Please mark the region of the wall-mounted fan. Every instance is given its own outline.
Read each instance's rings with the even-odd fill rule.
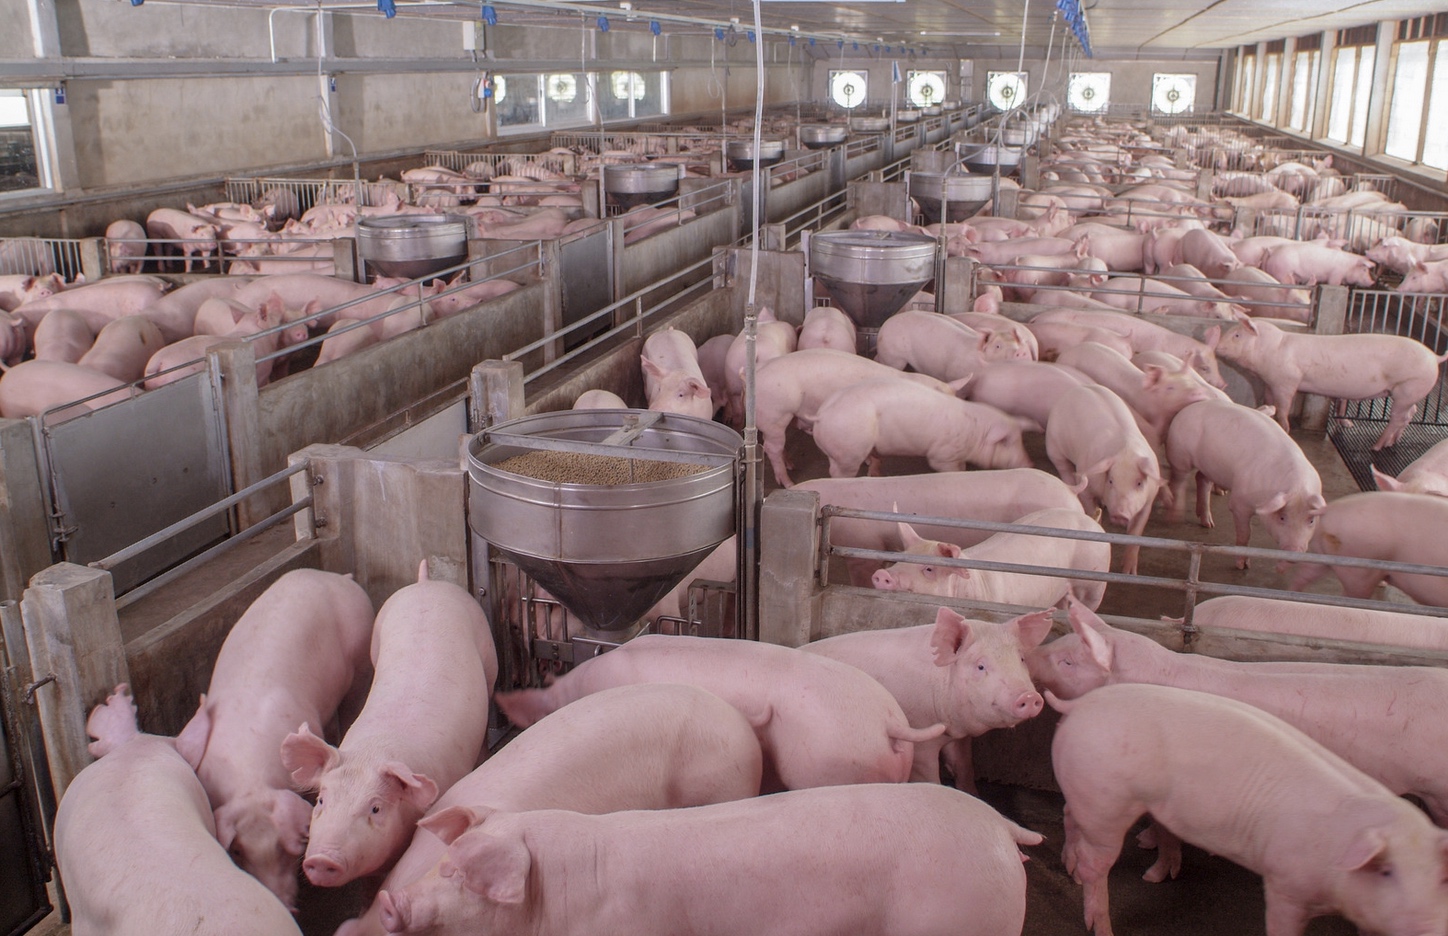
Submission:
[[[946,89],[943,72],[911,71],[907,83],[907,99],[910,104],[923,107],[938,104],[944,100]]]
[[[1070,77],[1068,87],[1068,105],[1074,110],[1087,113],[1103,111],[1108,107],[1111,73],[1073,73]]]
[[[1194,108],[1196,75],[1184,74],[1156,74],[1153,79],[1152,106],[1156,111],[1167,114],[1178,114],[1188,112]]]
[[[867,77],[864,73],[853,71],[836,71],[831,73],[829,85],[830,97],[835,104],[845,108],[853,108],[865,102],[867,88]]]
[[[987,101],[1000,110],[1007,110],[1020,106],[1024,103],[1026,96],[1026,75],[1022,72],[992,72],[988,74],[987,91]]]
[[[549,99],[561,103],[570,103],[577,97],[577,79],[571,74],[555,74],[547,77],[547,91]]]

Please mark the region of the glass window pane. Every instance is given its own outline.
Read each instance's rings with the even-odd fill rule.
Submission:
[[[1352,48],[1341,48],[1336,50],[1332,82],[1327,137],[1343,143],[1347,142],[1350,126],[1354,68],[1356,57],[1356,50]]]
[[[543,76],[545,101],[544,106],[545,122],[549,127],[586,122],[590,119],[588,77],[585,73],[555,73]]]
[[[651,72],[643,74],[643,87],[641,96],[635,91],[636,97],[634,103],[634,116],[638,117],[662,115],[667,112],[666,104],[665,77],[662,72]]]
[[[19,89],[0,88],[0,192],[40,187],[36,149],[26,94]]]
[[[499,75],[494,78],[494,98],[500,127],[539,125],[542,119],[539,105],[540,91],[539,75]]]
[[[1243,68],[1243,82],[1238,94],[1237,108],[1238,112],[1245,114],[1250,112],[1250,101],[1255,93],[1255,76],[1256,57],[1252,56],[1244,59]]]
[[[1294,65],[1291,92],[1291,111],[1289,119],[1289,127],[1295,130],[1304,131],[1307,123],[1311,91],[1309,85],[1309,81],[1312,70],[1310,53],[1298,53],[1294,58]]]
[[[1387,134],[1384,150],[1388,155],[1411,161],[1416,160],[1426,86],[1429,42],[1402,43],[1398,50],[1396,70],[1393,82]]]
[[[1281,54],[1268,55],[1264,65],[1264,74],[1261,107],[1258,113],[1259,118],[1268,122],[1275,122],[1278,84],[1281,62]]]
[[[1375,47],[1365,46],[1360,47],[1354,90],[1354,101],[1351,136],[1348,142],[1353,146],[1362,147],[1365,141],[1367,109],[1372,88],[1375,59]]]
[[[1428,120],[1429,131],[1424,139],[1423,163],[1434,168],[1448,169],[1448,131],[1443,130],[1448,121],[1448,42],[1439,40],[1436,51],[1433,84],[1431,89]]]
[[[634,90],[633,78],[637,74],[629,71],[613,71],[603,73],[599,76],[600,92],[598,105],[601,119],[607,121],[629,118]]]

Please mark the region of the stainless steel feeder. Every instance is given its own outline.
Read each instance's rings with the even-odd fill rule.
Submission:
[[[971,217],[991,200],[993,180],[990,175],[913,171],[909,175],[908,195],[916,201],[927,223],[936,223],[941,220],[942,192],[948,205],[946,212],[948,222],[961,222]]]
[[[986,175],[994,174],[998,165],[1001,175],[1009,175],[1017,172],[1023,153],[1023,149],[990,142],[956,143],[956,152],[970,172]]]
[[[619,165],[605,165],[602,170],[603,186],[606,202],[624,209],[629,209],[643,205],[657,204],[678,194],[679,180],[678,166],[672,164],[636,163]]]
[[[890,127],[890,120],[885,117],[854,117],[850,122],[852,129],[858,132],[869,133],[878,133],[887,131]]]
[[[616,632],[629,628],[735,530],[740,436],[724,425],[695,417],[642,410],[582,410],[546,413],[501,423],[468,442],[469,527],[595,630]],[[702,464],[704,471],[682,477],[637,483],[596,484],[547,481],[497,468],[504,459],[541,449],[585,456],[613,456],[638,460]]]
[[[800,127],[798,132],[801,145],[808,149],[821,149],[844,142],[849,131],[844,125],[836,124],[820,124],[818,125],[805,125]]]
[[[922,115],[921,109],[901,109],[896,112],[896,117],[897,123],[914,123],[919,121]]]
[[[371,216],[358,219],[356,226],[357,253],[365,261],[368,282],[374,280],[377,275],[410,279],[416,279],[462,263],[467,257],[468,220],[456,215],[412,215]]]
[[[922,110],[925,116],[940,116],[943,112],[943,105],[927,105],[922,108]]]
[[[754,148],[752,139],[734,139],[727,142],[725,148],[725,154],[730,170],[738,172],[750,171],[754,166]],[[759,156],[759,164],[761,168],[774,165],[783,159],[785,150],[784,141],[780,140],[762,139],[760,143]]]
[[[810,274],[825,285],[836,305],[850,317],[859,329],[874,331],[935,276],[937,240],[922,234],[888,231],[838,231],[816,234],[809,239]]]

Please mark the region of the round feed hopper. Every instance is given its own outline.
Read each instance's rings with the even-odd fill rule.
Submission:
[[[967,143],[956,143],[956,152],[970,172],[985,175],[993,174],[999,168],[1000,175],[1009,175],[1017,172],[1023,155],[1023,149],[990,142],[981,142]]]
[[[868,133],[880,133],[890,130],[890,120],[885,117],[857,117],[851,119],[851,128],[857,132]]]
[[[860,330],[873,332],[934,277],[937,248],[937,240],[922,234],[891,231],[838,231],[816,234],[809,239],[809,263],[811,275],[824,284],[837,306],[849,316]]]
[[[754,147],[752,139],[736,139],[726,142],[725,153],[729,169],[736,172],[745,172],[754,168]],[[785,149],[783,140],[762,139],[760,143],[759,156],[759,164],[761,168],[768,167],[780,162],[784,156]]]
[[[679,181],[679,168],[672,164],[636,163],[638,164],[605,165],[602,171],[604,194],[607,203],[626,210],[644,205],[656,204],[673,197],[678,193]]]
[[[805,125],[800,127],[798,132],[801,145],[807,149],[821,149],[844,142],[848,131],[844,125],[836,124],[820,124],[818,125]]]
[[[373,281],[379,275],[409,279],[417,279],[461,263],[467,259],[468,220],[461,216],[408,214],[371,216],[358,219],[356,226],[357,252],[365,263],[368,282]]]
[[[959,222],[968,219],[991,201],[993,180],[989,175],[919,171],[912,171],[909,176],[908,193],[916,201],[927,223],[938,223],[941,219],[942,195],[947,203],[946,212],[948,222]]]
[[[898,123],[914,123],[919,121],[922,115],[922,111],[918,109],[901,109],[896,112],[896,119]]]
[[[695,417],[644,410],[577,410],[542,414],[502,423],[475,436],[468,444],[469,498],[469,527],[596,631],[620,631],[629,628],[735,530],[740,436],[724,425]]]
[[[926,117],[941,116],[944,109],[942,105],[937,104],[935,105],[927,105],[920,109]]]

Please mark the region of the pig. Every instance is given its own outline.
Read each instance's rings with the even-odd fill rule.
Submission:
[[[1099,606],[1105,587],[1103,582],[1014,572],[902,562],[873,573],[873,588],[1024,607],[1050,607],[1068,593],[1078,594],[1091,607]],[[901,523],[900,531],[905,553],[933,557],[1024,564],[1104,573],[1109,571],[1110,548],[1108,543],[1024,533],[1001,532],[965,550],[953,544],[922,539],[908,524]],[[1022,516],[1010,522],[1021,525],[1100,533],[1101,525],[1075,508],[1049,508]]]
[[[145,367],[150,358],[165,345],[160,329],[148,318],[137,315],[118,318],[105,325],[96,336],[93,346],[76,362],[130,384],[144,377]]]
[[[876,360],[880,363],[903,371],[907,367],[947,382],[967,377],[978,367],[987,362],[1030,359],[1030,351],[1009,331],[984,332],[976,330],[947,316],[936,313],[907,310],[888,317],[878,331]]]
[[[516,812],[557,808],[595,815],[631,810],[676,809],[744,799],[758,795],[762,772],[762,753],[752,727],[737,710],[716,696],[690,685],[640,684],[606,689],[550,714],[507,743],[444,794],[428,813],[434,815],[454,807],[487,808]],[[419,827],[407,851],[382,882],[381,890],[396,892],[426,876],[435,877],[447,847],[432,833]],[[344,925],[335,936],[381,936],[380,906],[376,901],[361,919]]]
[[[1047,694],[1047,701],[1065,713],[1052,742],[1052,764],[1066,801],[1065,867],[1085,888],[1085,924],[1099,936],[1111,934],[1106,877],[1132,824],[1145,812],[1172,833],[1264,876],[1269,930],[1282,936],[1301,936],[1310,917],[1338,911],[1365,930],[1387,936],[1415,936],[1448,928],[1448,834],[1435,828],[1420,811],[1295,728],[1269,714],[1232,699],[1165,686],[1124,684],[1104,686],[1068,703]]]
[[[1435,709],[1448,694],[1448,672],[1432,667],[1372,666],[1359,664],[1242,662],[1217,659],[1200,654],[1173,652],[1150,638],[1110,626],[1078,602],[1071,601],[1069,615],[1073,633],[1032,650],[1025,657],[1032,679],[1060,699],[1074,699],[1102,685],[1149,683],[1227,696],[1283,719],[1398,795],[1413,794],[1422,799],[1436,825],[1448,824],[1448,772],[1429,762],[1448,747],[1441,722],[1419,716]],[[1170,878],[1179,870],[1179,856],[1168,856],[1163,869]]]
[[[1372,474],[1380,491],[1391,491],[1426,494],[1448,497],[1448,439],[1437,443],[1406,467],[1394,478],[1380,471],[1376,466],[1372,466]]]
[[[243,318],[253,310],[249,307],[229,298],[221,297],[212,297],[201,302],[195,313],[194,335],[224,335],[233,331]]]
[[[295,324],[283,328],[281,299],[274,295],[265,304],[245,317],[234,330],[224,336],[198,335],[164,346],[146,361],[144,373],[146,390],[152,390],[206,369],[206,355],[211,348],[231,340],[243,340],[251,343],[258,361],[255,368],[257,385],[262,386],[267,383],[275,366],[275,359],[264,359],[282,347],[306,340],[308,333],[305,325]]]
[[[1430,262],[1416,261],[1406,274],[1397,288],[1401,293],[1432,293],[1437,294],[1448,293],[1448,259]]]
[[[553,239],[559,237],[570,220],[566,212],[560,208],[542,208],[521,220],[510,224],[496,223],[477,225],[479,238],[525,241]]]
[[[1067,349],[1083,342],[1089,341],[1113,348],[1124,355],[1131,355],[1133,347],[1123,333],[1101,328],[1061,321],[1032,321],[1026,325],[1039,345],[1041,361],[1054,362]]]
[[[1142,243],[1143,254],[1141,270],[1148,275],[1183,261],[1180,246],[1181,241],[1189,231],[1198,228],[1199,224],[1185,222],[1168,227],[1157,227],[1147,232]]]
[[[431,294],[426,297],[430,316],[434,319],[446,318],[521,288],[522,284],[512,280],[495,277],[477,282],[444,282],[436,279],[430,285]]]
[[[1241,305],[1248,315],[1283,319],[1308,323],[1312,316],[1312,298],[1306,290],[1288,287],[1257,267],[1243,266],[1229,273],[1219,284],[1221,289]]]
[[[97,738],[90,751],[101,758],[79,772],[66,789],[55,817],[54,848],[71,915],[70,930],[77,936],[147,936],[184,933],[213,936],[301,936],[288,910],[259,882],[236,867],[216,840],[211,808],[202,785],[168,738],[139,733],[128,685],[122,684],[90,715],[86,730]]]
[[[27,302],[16,309],[14,313],[24,319],[31,334],[46,313],[58,307],[82,313],[92,330],[98,332],[111,320],[128,315],[143,314],[146,308],[160,299],[169,288],[169,284],[157,277],[144,276],[110,276],[94,282],[68,288],[63,293]]]
[[[968,462],[984,468],[1026,468],[1032,463],[1023,446],[1020,426],[996,408],[955,398],[913,383],[892,378],[870,380],[840,389],[820,405],[811,430],[816,444],[828,458],[831,477],[855,477],[862,462],[869,460],[871,475],[879,475],[879,456],[922,456],[936,472],[963,470]]]
[[[1230,248],[1244,266],[1260,267],[1267,252],[1276,248],[1294,245],[1300,242],[1292,238],[1272,235],[1262,235],[1242,238],[1230,243]]]
[[[609,391],[599,389],[587,390],[577,398],[572,409],[624,409],[629,408],[627,403],[619,396]]]
[[[646,397],[652,410],[679,413],[710,420],[713,415],[712,394],[698,364],[697,349],[688,335],[672,327],[651,334],[645,341],[641,357]]]
[[[1177,414],[1192,403],[1213,398],[1214,391],[1184,362],[1177,361],[1171,368],[1150,364],[1139,367],[1129,358],[1108,347],[1090,341],[1064,351],[1058,361],[1083,373],[1093,381],[1111,390],[1126,403],[1137,420],[1137,424],[1155,451],[1164,443],[1168,429]]]
[[[1392,492],[1362,492],[1333,500],[1322,513],[1308,548],[1308,553],[1345,556],[1448,567],[1448,543],[1435,533],[1448,518],[1448,501],[1432,495]],[[1418,602],[1448,608],[1448,578],[1425,574],[1415,574],[1310,562],[1299,563],[1289,588],[1300,592],[1331,570],[1337,576],[1347,597],[1370,598],[1379,583],[1387,581]]]
[[[1045,433],[1047,454],[1062,480],[1069,485],[1077,485],[1078,477],[1087,483],[1080,496],[1086,513],[1094,513],[1099,502],[1113,523],[1124,527],[1132,535],[1142,535],[1159,487],[1163,482],[1157,457],[1123,401],[1108,389],[1098,386],[1084,386],[1064,393],[1051,415]],[[1136,574],[1140,546],[1125,547],[1122,570],[1126,574]]]
[[[1040,313],[1031,321],[1033,326],[1038,322],[1064,322],[1113,331],[1127,338],[1134,353],[1149,350],[1166,351],[1191,364],[1214,388],[1225,389],[1226,383],[1220,374],[1217,362],[1216,348],[1222,334],[1220,325],[1213,325],[1206,329],[1199,340],[1137,317],[1115,312],[1080,311],[1063,309]]]
[[[1006,288],[1008,297],[1017,301],[1031,301],[1036,294],[1054,291],[1048,287],[1069,287],[1073,289],[1095,288],[1108,279],[1105,262],[1085,254],[1084,244],[1078,243],[1076,250],[1068,254],[1050,255],[1025,254],[1013,258],[1010,266],[995,268],[996,279]]]
[[[1209,279],[1219,279],[1243,265],[1220,235],[1203,228],[1195,228],[1187,231],[1180,240],[1179,248],[1183,263],[1199,268]]]
[[[1217,302],[1231,303],[1233,298],[1211,283],[1201,270],[1190,264],[1183,263],[1171,266],[1162,271],[1159,278],[1196,297]]]
[[[777,320],[772,310],[765,306],[760,310],[756,327],[755,352],[756,367],[765,362],[792,352],[796,349],[797,335],[795,325]],[[744,392],[747,345],[745,336],[742,330],[731,344],[725,359],[726,396],[725,415],[727,422],[741,428],[744,422]]]
[[[369,318],[387,312],[398,299],[396,293],[384,292],[371,286],[316,273],[282,273],[253,279],[229,297],[246,306],[257,309],[274,293],[282,299],[286,322],[306,321],[310,329],[324,331],[332,326],[339,315],[356,320]],[[317,313],[306,309],[324,310]]]
[[[366,703],[337,748],[316,736],[305,722],[281,742],[282,762],[297,788],[318,790],[303,866],[307,879],[317,886],[334,887],[390,867],[405,849],[416,822],[438,797],[477,765],[486,735],[488,704],[499,669],[489,624],[480,606],[466,590],[447,582],[429,580],[425,560],[420,568],[418,582],[395,591],[380,608],[373,628],[371,652],[375,673]]]
[[[1383,267],[1406,275],[1418,262],[1427,263],[1448,259],[1448,244],[1431,244],[1417,243],[1403,237],[1391,236],[1384,238],[1367,250],[1365,257]]]
[[[1089,377],[1074,368],[1058,363],[1032,362],[990,363],[977,370],[965,390],[971,401],[990,405],[1023,421],[1020,426],[1027,431],[1044,431],[1049,412],[1063,393],[1072,388],[1092,382]]]
[[[138,274],[142,272],[147,251],[147,230],[140,224],[127,218],[110,222],[104,233],[109,272],[121,274]]]
[[[870,674],[893,694],[914,726],[945,724],[947,733],[934,741],[917,744],[910,780],[939,784],[942,748],[951,743],[968,753],[969,739],[996,728],[1009,728],[1040,713],[1043,705],[1022,662],[1046,636],[1051,628],[1050,611],[1035,611],[1002,623],[970,619],[941,606],[932,625],[850,633],[811,642],[802,649],[850,664]],[[967,788],[974,780],[962,772],[956,775],[957,788]]]
[[[1185,508],[1187,483],[1196,475],[1197,516],[1204,527],[1214,527],[1211,508],[1212,485],[1228,491],[1238,548],[1248,545],[1252,516],[1258,516],[1281,550],[1304,552],[1326,505],[1319,474],[1297,444],[1267,414],[1229,402],[1210,400],[1187,406],[1173,420],[1166,444],[1172,476],[1168,522],[1179,522]],[[1237,557],[1237,568],[1246,569],[1249,563],[1246,557]]]
[[[692,209],[663,208],[646,205],[640,205],[624,213],[624,243],[631,244],[659,232],[683,224],[697,215]]]
[[[1077,245],[1075,241],[1059,237],[1026,237],[993,243],[974,244],[965,248],[965,254],[989,265],[1013,264],[1018,257],[1029,255],[1061,255],[1075,252]]]
[[[756,420],[763,448],[771,463],[776,481],[785,488],[792,485],[785,456],[786,432],[791,422],[797,419],[805,427],[812,426],[820,405],[838,389],[867,380],[893,377],[922,384],[938,392],[955,396],[957,387],[923,374],[904,374],[884,365],[853,354],[822,348],[794,352],[770,361],[760,368],[756,377]]]
[[[34,356],[36,360],[78,363],[95,342],[95,334],[87,323],[85,317],[80,313],[65,309],[55,309],[45,315],[35,330],[34,341]]]
[[[1207,390],[1209,399],[1230,400],[1229,396],[1225,391],[1210,384],[1188,363],[1181,358],[1163,351],[1148,350],[1135,353],[1131,357],[1132,363],[1143,370],[1151,364],[1172,371],[1181,371]],[[1261,410],[1272,416],[1272,410],[1265,407]]]
[[[380,892],[381,918],[388,932],[456,936],[478,932],[545,932],[563,935],[628,932],[649,936],[688,932],[708,936],[760,931],[883,934],[909,936],[1017,936],[1024,924],[1026,879],[1018,846],[1039,844],[1043,837],[1014,825],[978,799],[938,785],[875,785],[793,791],[735,802],[682,809],[589,816],[551,810],[517,813],[456,808],[428,817],[423,825],[448,846],[440,874],[397,892]]]
[[[796,485],[797,490],[817,492],[822,506],[834,506],[860,510],[885,511],[933,517],[1011,522],[1021,516],[1048,507],[1081,509],[1077,495],[1054,476],[1033,468],[1024,468],[841,479],[817,479]],[[903,550],[896,523],[840,517],[829,520],[829,536],[832,544],[883,551]],[[992,535],[986,531],[939,525],[915,518],[913,526],[923,536],[969,547]],[[848,559],[847,564],[853,584],[869,587],[871,573],[881,566],[874,560]]]
[[[1234,319],[1246,314],[1240,307],[1198,297],[1169,283],[1149,278],[1117,276],[1109,279],[1091,295],[1102,302],[1127,312]]]
[[[190,273],[193,256],[200,258],[203,266],[209,262],[209,258],[218,252],[217,238],[219,231],[218,225],[200,216],[170,208],[159,208],[149,213],[145,223],[147,234],[152,239],[171,242],[163,246],[176,249],[185,256],[184,272]]]
[[[797,350],[816,348],[826,348],[853,354],[857,349],[857,337],[855,325],[849,317],[839,310],[829,306],[816,306],[806,313],[797,342]]]
[[[1064,232],[1065,237],[1083,240],[1086,253],[1103,261],[1111,272],[1134,272],[1142,269],[1143,259],[1143,242],[1145,235],[1139,232],[1098,222],[1079,222]]]
[[[710,338],[698,347],[698,358],[700,370],[711,391],[711,401],[716,414],[727,403],[726,358],[736,336],[725,333]]]
[[[27,302],[47,298],[64,290],[67,285],[65,279],[55,272],[44,276],[12,274],[0,275],[0,311],[10,312]]]
[[[850,225],[849,230],[855,230],[925,233],[923,228],[885,215],[868,215],[856,218]]]
[[[1264,252],[1260,265],[1263,270],[1281,282],[1293,285],[1302,284],[1311,286],[1318,284],[1372,286],[1375,282],[1373,262],[1361,256],[1313,242],[1296,242],[1272,248]]]
[[[257,278],[248,276],[208,277],[191,282],[172,290],[141,309],[139,313],[155,323],[168,343],[179,341],[198,332],[197,323],[201,309],[207,301],[213,299],[234,301],[239,293]],[[254,301],[235,304],[246,309],[257,309],[268,296],[263,295]]]
[[[1011,351],[1011,360],[1022,361],[1035,361],[1039,359],[1039,350],[1035,337],[1025,325],[996,312],[984,312],[975,310],[968,312],[952,313],[948,316],[979,332],[1007,332],[1028,352],[1028,357],[1021,357],[1018,351]],[[989,352],[995,356],[1003,353],[1002,348],[1009,346],[1009,338],[993,339],[994,345]]]
[[[639,682],[669,682],[696,686],[721,697],[741,712],[755,728],[765,757],[765,788],[770,790],[874,782],[903,783],[909,778],[915,744],[932,740],[945,730],[944,724],[914,730],[890,692],[856,668],[795,649],[771,644],[707,637],[641,635],[610,651],[577,665],[546,688],[498,693],[497,704],[514,724],[525,728],[566,704],[600,690]]]
[[[364,685],[371,672],[372,602],[351,576],[302,568],[283,574],[250,604],[227,635],[216,658],[209,686],[197,711],[176,738],[176,749],[196,772],[210,800],[219,841],[242,868],[259,879],[288,909],[296,910],[297,876],[313,808],[292,789],[280,753],[283,740],[301,722],[319,737],[356,681]]]
[[[321,343],[318,355],[313,366],[319,366],[380,343],[384,339],[380,322],[365,323],[347,319],[339,319],[327,330],[327,336]]]
[[[1448,650],[1448,620],[1408,612],[1411,606],[1400,612],[1322,605],[1313,603],[1232,595],[1213,598],[1197,604],[1194,613],[1194,625],[1271,634],[1279,634],[1437,651]]]
[[[1436,355],[1424,344],[1412,338],[1382,334],[1323,335],[1290,333],[1267,321],[1248,319],[1223,334],[1216,348],[1221,356],[1259,375],[1266,386],[1267,401],[1276,407],[1277,420],[1286,430],[1291,406],[1298,390],[1346,400],[1368,399],[1386,394],[1392,396],[1390,420],[1371,449],[1377,451],[1396,444],[1421,402],[1437,383],[1439,367],[1448,357]]]
[[[55,424],[135,396],[135,387],[88,367],[61,361],[29,360],[12,367],[0,377],[0,417],[19,418],[44,414],[45,424]]]

